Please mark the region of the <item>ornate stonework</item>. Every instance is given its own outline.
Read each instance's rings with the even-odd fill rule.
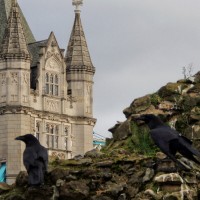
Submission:
[[[23,72],[23,80],[25,84],[29,84],[29,78],[30,74],[26,72]]]
[[[60,62],[56,59],[54,58],[56,57],[52,56],[49,58],[48,59],[46,63],[46,69],[50,71],[60,72],[61,66]]]
[[[1,83],[3,87],[6,83],[6,73],[2,73],[0,74],[1,78]]]
[[[59,112],[59,101],[53,99],[45,98],[45,110],[56,112]]]
[[[31,133],[39,140],[41,144],[47,148],[50,156],[61,159],[69,159],[76,155],[85,153],[93,148],[93,128],[96,121],[93,117],[92,109],[93,83],[93,78],[95,70],[90,57],[80,17],[80,5],[82,5],[82,0],[74,0],[73,4],[76,8],[75,20],[66,54],[64,57],[64,50],[60,49],[56,39],[54,33],[50,33],[49,37],[45,40],[28,44],[26,43],[27,39],[23,27],[18,6],[16,2],[11,6],[11,12],[4,39],[0,47],[0,128],[0,160],[2,155],[7,158],[7,171],[8,177],[13,177],[6,179],[10,185],[15,181],[14,178],[23,168],[22,161],[21,163],[23,146],[16,142],[13,138],[27,133]],[[1,12],[0,14],[0,23],[1,21]]]
[[[14,84],[18,84],[18,72],[11,72],[10,75],[11,79],[11,83]]]

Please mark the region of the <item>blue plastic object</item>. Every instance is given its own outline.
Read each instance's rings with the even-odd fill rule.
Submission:
[[[3,163],[0,167],[0,182],[6,182],[6,163]]]

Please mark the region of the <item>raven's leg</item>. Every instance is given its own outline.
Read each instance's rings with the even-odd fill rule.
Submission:
[[[164,153],[172,160],[177,164],[177,166],[183,170],[188,171],[189,169],[176,159],[174,155],[171,153],[169,144],[168,143],[160,142],[158,145],[159,149],[160,148],[163,153]]]
[[[180,169],[187,171],[189,171],[189,169],[185,166],[172,155],[171,154],[167,154],[168,157],[175,162]]]

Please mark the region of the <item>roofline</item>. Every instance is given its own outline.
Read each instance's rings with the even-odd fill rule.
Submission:
[[[39,43],[44,42],[45,42],[49,39],[45,39],[45,40],[36,41],[31,43],[28,43],[28,45]]]

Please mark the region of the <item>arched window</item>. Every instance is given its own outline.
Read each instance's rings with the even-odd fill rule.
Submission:
[[[59,149],[58,148],[58,144],[59,132],[59,128],[58,124],[55,128],[55,148]]]
[[[36,122],[36,132],[40,132],[40,122]]]
[[[49,141],[49,133],[48,135],[50,128],[48,123],[46,126],[46,133],[47,131],[46,139],[46,143],[48,148],[49,148],[49,144],[50,146]]]
[[[45,79],[46,83],[46,94],[49,94],[49,75],[50,74],[46,73],[46,78],[45,76],[46,81]]]
[[[58,147],[59,143],[58,144],[59,139],[59,125],[53,124],[47,124],[46,126],[46,130],[47,134],[46,132],[47,143],[47,147],[53,149],[58,149],[59,145]]]
[[[45,82],[46,80],[46,94],[51,95],[58,96],[59,94],[59,76],[56,74],[52,74],[46,73]]]
[[[46,73],[46,77],[44,78],[46,78],[46,82],[49,82],[49,77],[48,73]]]
[[[38,120],[36,123],[36,129],[35,127],[36,133],[36,137],[39,141],[40,128],[40,122]]]
[[[55,75],[55,96],[58,96],[58,75]]]
[[[65,149],[68,150],[68,141],[69,131],[69,127],[67,126],[66,125],[64,129],[65,143]]]
[[[50,141],[49,148],[54,148],[54,127],[52,124],[50,128],[50,133],[49,138],[50,136]]]
[[[58,75],[55,75],[55,84],[58,84]]]
[[[67,138],[68,134],[68,127],[65,127],[65,135]]]

